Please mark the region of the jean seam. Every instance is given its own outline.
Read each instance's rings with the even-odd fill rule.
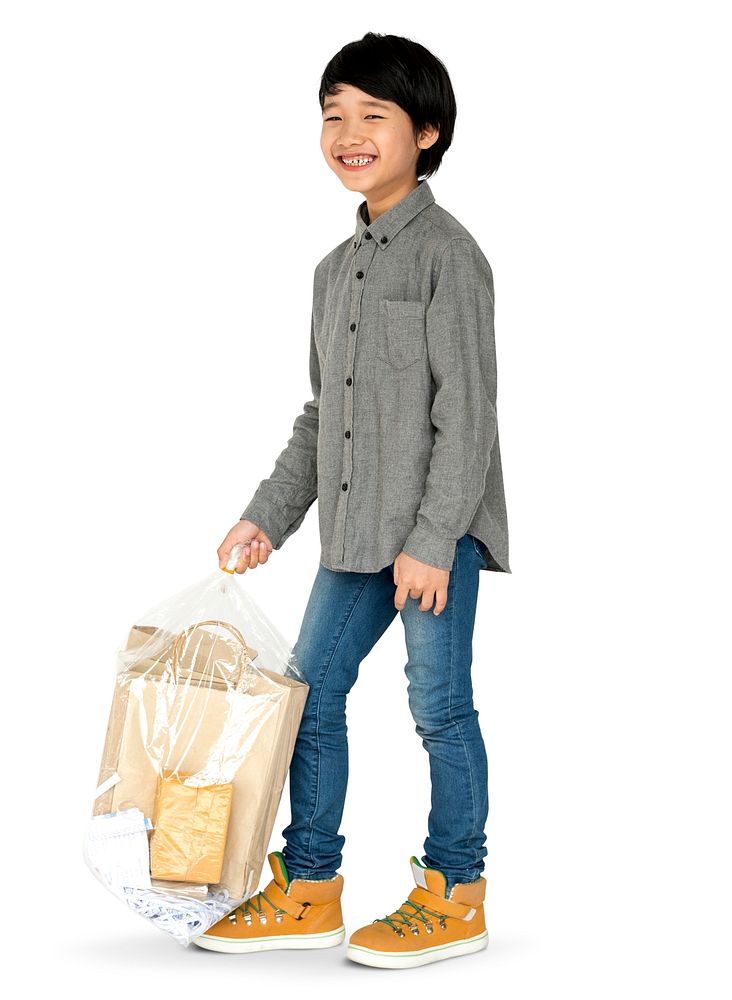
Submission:
[[[315,797],[310,817],[308,841],[308,856],[312,858],[312,843],[314,831],[313,825],[319,799],[321,758],[320,735],[320,714],[321,702],[326,683],[333,661],[349,622],[366,588],[374,575],[369,573],[349,612],[333,649],[324,675],[321,682],[315,717],[315,733],[317,749],[317,766],[315,780]]]
[[[472,830],[471,835],[475,836],[477,829],[477,807],[476,802],[473,769],[460,723],[455,721],[456,727],[462,744],[468,768],[472,806]],[[454,686],[453,681],[454,677],[455,643],[455,623],[456,619],[453,607],[453,614],[451,620],[450,679],[449,709],[451,722],[453,721],[453,702]],[[456,577],[459,573],[459,546],[455,551]]]

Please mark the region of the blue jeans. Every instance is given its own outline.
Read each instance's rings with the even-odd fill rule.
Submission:
[[[488,811],[487,757],[473,702],[471,677],[472,641],[481,566],[486,566],[486,545],[468,533],[458,540],[449,580],[447,602],[441,615],[419,610],[420,599],[408,598],[401,614],[405,630],[409,705],[417,732],[429,757],[431,781],[431,807],[422,863],[447,875],[449,891],[454,883],[477,880],[484,868],[486,823]],[[340,867],[345,839],[339,832],[345,801],[348,773],[346,697],[356,681],[360,664],[397,615],[392,564],[376,573],[334,572],[320,564],[293,652],[310,687],[290,768],[291,823],[281,832],[287,843],[282,851],[290,878],[331,879]]]

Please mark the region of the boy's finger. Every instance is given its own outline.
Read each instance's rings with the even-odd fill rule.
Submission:
[[[446,588],[442,589],[438,589],[436,593],[436,605],[433,613],[437,616],[442,613],[447,603],[447,598],[448,592]]]

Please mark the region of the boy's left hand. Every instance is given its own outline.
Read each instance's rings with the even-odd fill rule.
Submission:
[[[434,614],[439,616],[447,602],[449,571],[433,567],[414,558],[402,551],[397,557],[394,563],[394,581],[397,586],[395,597],[395,605],[398,610],[403,610],[408,596],[420,600],[419,611],[430,611],[435,604]]]

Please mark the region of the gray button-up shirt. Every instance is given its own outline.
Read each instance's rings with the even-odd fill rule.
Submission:
[[[310,343],[311,396],[294,422],[293,431],[269,478],[262,480],[241,516],[261,527],[277,550],[301,524],[312,502],[318,499],[322,565],[334,571],[376,572],[391,564],[401,551],[434,567],[451,570],[457,540],[469,532],[487,545],[486,569],[509,573],[507,521],[497,423],[493,277],[490,265],[471,234],[437,203],[426,179],[370,225],[365,200],[357,208],[355,233],[322,259],[315,268]]]

